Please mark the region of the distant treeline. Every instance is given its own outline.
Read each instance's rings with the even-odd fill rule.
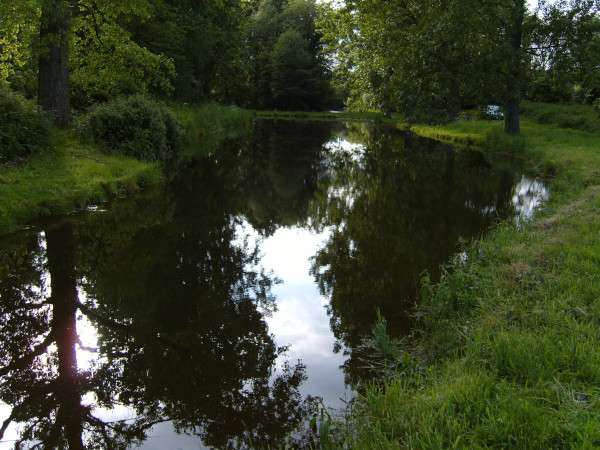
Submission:
[[[41,105],[60,114],[61,105],[44,104],[44,96],[66,96],[71,107],[80,110],[121,95],[144,93],[185,102],[203,102],[212,101],[254,108],[301,109],[323,109],[329,107],[334,98],[329,81],[330,75],[321,53],[321,37],[316,28],[318,9],[314,0],[209,1],[193,0],[136,0],[122,1],[100,0],[3,0],[0,9],[0,82],[30,98],[39,96]],[[49,81],[44,73],[65,71],[66,81]]]

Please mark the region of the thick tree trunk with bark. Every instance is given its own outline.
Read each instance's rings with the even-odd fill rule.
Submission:
[[[43,0],[40,33],[40,40],[41,46],[39,60],[38,87],[38,102],[42,109],[53,113],[55,123],[62,126],[70,123],[70,109],[68,63],[68,34],[70,19],[69,3],[64,0]]]
[[[505,133],[512,135],[516,135],[520,133],[520,114],[519,107],[520,85],[519,81],[521,77],[522,27],[525,11],[525,2],[522,0],[514,0],[514,6],[512,32],[510,36],[511,56],[509,63],[506,85],[505,124]]]

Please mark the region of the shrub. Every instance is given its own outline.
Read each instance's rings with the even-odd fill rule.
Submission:
[[[600,97],[593,102],[593,104],[595,113],[598,119],[600,119]]]
[[[92,108],[84,121],[84,126],[104,152],[111,154],[117,153],[122,154],[146,161],[167,161],[173,157],[181,146],[181,134],[178,122],[166,106],[142,95],[134,95],[129,97],[121,97]]]
[[[543,77],[535,80],[531,83],[529,95],[529,99],[535,102],[552,103],[561,103],[571,101],[572,93],[570,87],[548,77]]]
[[[49,145],[51,126],[50,122],[35,103],[25,99],[19,95],[0,86],[0,161],[7,161],[32,154]]]

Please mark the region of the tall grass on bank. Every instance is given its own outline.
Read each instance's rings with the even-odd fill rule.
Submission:
[[[18,161],[0,165],[0,235],[9,233],[39,217],[67,213],[116,197],[128,195],[145,186],[159,183],[166,178],[158,162],[146,162],[122,155],[104,155],[94,143],[85,141],[74,129],[52,130],[52,142],[48,148],[36,155]],[[204,154],[217,147],[222,139],[251,131],[254,116],[249,111],[217,105],[211,105],[195,108],[172,104],[171,109],[190,138],[180,154],[180,158],[192,158],[199,154]],[[205,138],[193,139],[201,136]]]
[[[524,121],[523,133],[525,142],[522,152],[555,173],[550,199],[532,223],[520,227],[504,224],[466,249],[467,258],[458,259],[437,285],[424,284],[418,323],[418,350],[411,358],[419,357],[424,370],[416,377],[409,371],[402,371],[386,381],[371,383],[355,407],[348,433],[342,439],[348,448],[596,448],[600,447],[600,272],[600,135],[545,126]],[[485,137],[487,125],[483,124],[480,135]],[[467,126],[471,132],[478,126],[476,122]]]
[[[522,102],[521,107],[522,116],[528,120],[539,124],[550,125],[559,128],[567,128],[591,132],[600,132],[600,119],[596,114],[592,105],[569,104],[557,104]]]
[[[253,122],[254,114],[247,110],[232,106],[227,106],[216,104],[210,104],[199,106],[191,106],[180,104],[171,104],[170,108],[181,126],[192,140],[195,138],[225,131],[233,131],[240,130],[248,131]]]

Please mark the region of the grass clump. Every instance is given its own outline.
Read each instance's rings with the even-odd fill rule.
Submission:
[[[218,133],[224,131],[231,131],[236,132],[240,130],[249,131],[253,122],[254,116],[252,112],[233,106],[227,106],[215,104],[208,104],[200,106],[191,106],[179,104],[174,104],[169,107],[185,131],[189,138],[193,139],[197,137]]]
[[[50,144],[50,134],[51,126],[47,117],[42,113],[34,102],[28,100],[0,85],[0,163],[28,156],[41,150]]]
[[[90,134],[103,151],[108,154],[121,154],[145,161],[156,161],[165,162],[173,158],[181,147],[181,134],[178,122],[175,117],[165,105],[139,94],[127,97],[121,97],[103,104],[98,105],[92,108],[83,121],[83,126]]]

